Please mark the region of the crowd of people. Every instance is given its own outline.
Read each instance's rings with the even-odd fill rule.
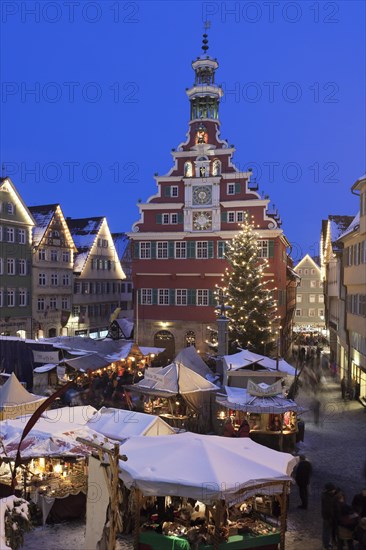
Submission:
[[[338,550],[342,550],[345,548],[348,550],[366,550],[366,488],[363,488],[361,492],[355,495],[352,500],[351,504],[347,504],[343,490],[330,482],[325,484],[321,499],[321,511],[323,524],[322,533],[322,540],[324,549],[336,548]]]

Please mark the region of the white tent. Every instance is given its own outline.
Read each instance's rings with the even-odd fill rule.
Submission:
[[[217,436],[200,435],[187,432],[173,437],[161,437],[157,438],[135,437],[127,440],[121,446],[120,453],[128,456],[127,462],[120,462],[120,477],[128,488],[138,487],[145,496],[164,496],[171,495],[194,498],[202,502],[209,503],[217,499],[224,499],[228,504],[236,502],[238,498],[243,500],[254,494],[279,494],[283,492],[283,482],[291,480],[291,474],[298,460],[290,454],[278,452],[258,444],[247,438],[230,439]]]
[[[187,367],[195,372],[205,378],[208,376],[213,377],[213,372],[207,365],[199,354],[194,346],[188,346],[190,347],[183,348],[178,354],[175,359],[175,362]]]
[[[145,378],[138,383],[127,387],[131,390],[137,392],[165,396],[173,396],[179,394],[183,395],[198,392],[215,391],[219,388],[189,368],[180,363],[173,363],[163,368],[149,368],[145,370]]]
[[[223,357],[224,361],[224,367],[226,371],[233,371],[250,366],[257,363],[259,366],[274,372],[276,371],[286,375],[295,376],[296,372],[296,369],[284,360],[280,358],[278,362],[278,370],[276,367],[276,359],[269,358],[269,357],[257,354],[248,350],[242,350],[234,355],[227,355]]]
[[[132,436],[140,435],[143,436],[158,436],[175,434],[175,430],[159,417],[154,415],[112,408],[102,408],[99,412],[92,417],[86,425],[99,433],[110,438],[118,440],[123,440]]]
[[[21,384],[14,373],[12,374],[4,385],[0,387],[0,420],[8,418],[16,418],[23,415],[27,415],[35,412],[38,408],[47,398],[30,393]]]
[[[225,386],[226,396],[222,395],[217,395],[216,402],[220,405],[230,409],[246,412],[264,414],[262,413],[281,414],[288,411],[301,412],[305,410],[294,401],[286,398],[281,394],[270,396],[261,396],[248,393],[247,389]]]

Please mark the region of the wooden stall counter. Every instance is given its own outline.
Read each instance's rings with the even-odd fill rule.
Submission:
[[[252,549],[261,550],[277,550],[280,542],[280,533],[273,533],[265,535],[253,535],[247,534],[230,536],[228,541],[219,544],[219,550],[248,550]],[[140,539],[139,550],[190,550],[190,545],[187,539],[179,537],[162,535],[152,531],[140,532]],[[200,545],[198,550],[213,550],[214,545]]]

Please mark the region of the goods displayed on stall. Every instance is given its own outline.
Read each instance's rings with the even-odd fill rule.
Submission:
[[[143,497],[170,497],[174,506],[164,506],[165,521],[158,523],[166,533],[184,533],[188,539],[189,528],[196,527],[189,533],[191,537],[205,536],[207,542],[213,541],[214,548],[224,541],[233,548],[251,548],[244,546],[246,539],[264,537],[262,545],[280,542],[283,550],[284,544],[287,497],[292,479],[291,474],[298,459],[288,454],[271,450],[248,439],[225,439],[219,436],[200,435],[186,432],[172,437],[148,438],[136,436],[123,443],[121,448],[128,458],[127,462],[119,462],[120,477],[126,487],[134,493],[136,515],[135,550],[140,540],[155,549],[168,548],[166,541],[158,540],[163,534],[153,534],[157,542],[146,542],[147,533],[140,533],[140,511]],[[256,502],[258,497],[274,497],[279,500],[280,515],[280,525],[270,522],[261,515]],[[161,516],[148,512],[144,522],[149,531]],[[176,496],[192,504],[192,510],[187,510],[187,505],[182,505],[180,510],[175,506]],[[198,521],[198,525],[191,526],[191,521]],[[210,533],[213,529],[212,540]]]
[[[5,419],[16,418],[23,415],[27,415],[35,412],[40,405],[47,399],[41,396],[35,395],[27,391],[19,381],[15,374],[13,372],[8,379],[0,388],[0,421]]]
[[[217,395],[216,402],[219,407],[218,418],[224,425],[224,435],[228,435],[227,424],[231,421],[233,428],[232,433],[234,437],[244,418],[247,420],[250,428],[248,435],[256,441],[272,448],[290,451],[294,449],[296,442],[296,434],[298,430],[297,421],[297,414],[304,411],[296,402],[284,397],[281,380],[270,385],[262,382],[258,384],[249,378],[247,388],[240,388],[225,386],[225,394]]]

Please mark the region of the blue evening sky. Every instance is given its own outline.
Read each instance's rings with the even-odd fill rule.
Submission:
[[[211,19],[209,52],[221,63],[216,77],[227,93],[220,107],[221,135],[237,148],[234,161],[242,170],[252,166],[262,193],[269,195],[281,214],[284,230],[293,247],[294,260],[306,253],[317,254],[321,220],[331,214],[356,214],[359,200],[350,193],[351,184],[365,172],[365,4],[361,1],[293,1],[192,2],[68,1],[2,1],[1,5],[1,130],[0,159],[27,204],[61,203],[65,216],[78,217],[106,215],[112,231],[129,231],[138,217],[137,201],[155,193],[154,173],[166,174],[172,166],[170,151],[185,140],[189,117],[189,104],[184,91],[194,82],[191,61],[200,54],[203,20]]]

